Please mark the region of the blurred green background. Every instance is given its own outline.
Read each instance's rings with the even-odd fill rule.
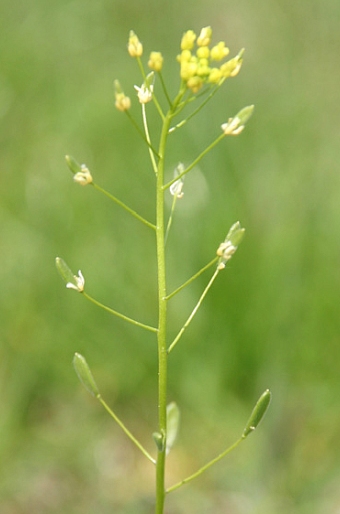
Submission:
[[[113,80],[119,77],[128,95],[133,96],[133,85],[142,82],[135,62],[126,53],[128,32],[132,27],[144,43],[145,51],[161,50],[165,57],[164,75],[173,93],[178,85],[178,66],[175,59],[183,31],[212,25],[214,41],[225,40],[234,54],[246,47],[245,60],[239,77],[227,82],[204,111],[173,138],[167,162],[169,178],[179,160],[188,164],[220,131],[220,125],[244,106],[255,103],[255,114],[240,137],[226,139],[186,178],[184,198],[179,205],[169,243],[169,289],[176,287],[211,259],[231,224],[239,219],[248,232],[238,252],[214,285],[198,315],[170,359],[169,399],[178,402],[183,413],[180,437],[168,463],[169,485],[189,474],[238,438],[255,400],[268,387],[274,392],[272,405],[263,425],[233,454],[195,482],[168,496],[167,514],[295,514],[337,514],[340,509],[340,349],[339,338],[340,246],[339,101],[340,1],[334,0],[185,1],[61,0],[3,1],[0,8],[1,224],[0,254],[1,320],[0,358],[1,402],[0,431],[0,514],[136,514],[152,513],[153,470],[77,380],[71,364],[74,351],[85,354],[104,396],[151,452],[155,451],[150,433],[156,429],[156,354],[151,335],[106,314],[65,288],[55,270],[54,259],[57,254],[85,275],[88,292],[108,305],[149,324],[156,320],[156,294],[154,242],[150,231],[90,188],[75,186],[63,158],[67,152],[89,166],[97,182],[151,220],[154,214],[153,179],[144,145],[124,115],[114,109]],[[209,271],[171,302],[170,313],[173,335],[185,320],[210,276]]]

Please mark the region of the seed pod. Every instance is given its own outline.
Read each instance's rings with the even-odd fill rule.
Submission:
[[[242,436],[244,438],[248,436],[251,432],[255,430],[264,416],[270,403],[271,399],[271,392],[267,389],[261,396],[257,402],[253,410],[244,430]]]
[[[100,395],[99,391],[92,374],[90,369],[84,357],[80,353],[75,353],[73,360],[73,365],[79,379],[86,389],[94,396],[98,398]]]

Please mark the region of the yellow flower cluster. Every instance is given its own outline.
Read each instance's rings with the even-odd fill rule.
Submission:
[[[202,28],[198,37],[191,29],[184,33],[181,42],[181,53],[177,58],[180,64],[180,76],[187,86],[193,93],[197,93],[205,83],[218,84],[224,78],[236,76],[241,67],[243,50],[237,56],[222,64],[218,67],[213,65],[213,61],[217,62],[222,60],[229,54],[229,50],[223,41],[221,41],[211,48],[209,46],[211,41],[212,31],[210,26]]]

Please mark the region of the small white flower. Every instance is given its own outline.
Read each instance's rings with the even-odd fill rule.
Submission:
[[[82,164],[81,167],[81,171],[80,171],[76,173],[75,174],[73,178],[75,182],[80,184],[80,185],[84,186],[93,182],[93,179],[91,174],[89,170],[85,164]]]
[[[69,282],[66,285],[67,288],[73,289],[79,292],[83,292],[84,290],[85,280],[83,275],[81,271],[79,269],[78,274],[78,276],[74,275],[74,279],[75,283]]]
[[[240,134],[243,130],[244,128],[244,124],[241,124],[241,119],[236,116],[233,118],[229,118],[227,123],[222,124],[221,127],[225,135],[236,135]]]
[[[134,87],[137,92],[137,95],[140,103],[143,104],[150,102],[152,99],[153,90],[153,86],[151,83],[148,87],[143,83],[141,87],[139,87],[135,85]]]

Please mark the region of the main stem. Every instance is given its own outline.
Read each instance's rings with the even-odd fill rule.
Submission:
[[[158,304],[159,308],[158,327],[158,431],[164,436],[164,443],[162,448],[158,450],[156,468],[156,514],[163,514],[164,510],[165,490],[165,471],[166,449],[166,435],[167,431],[166,420],[167,387],[167,359],[166,336],[167,311],[166,288],[165,249],[164,205],[164,193],[163,189],[164,181],[164,163],[166,143],[171,117],[171,112],[164,118],[159,148],[159,157],[157,173],[156,219],[156,234],[157,256],[158,280]]]

